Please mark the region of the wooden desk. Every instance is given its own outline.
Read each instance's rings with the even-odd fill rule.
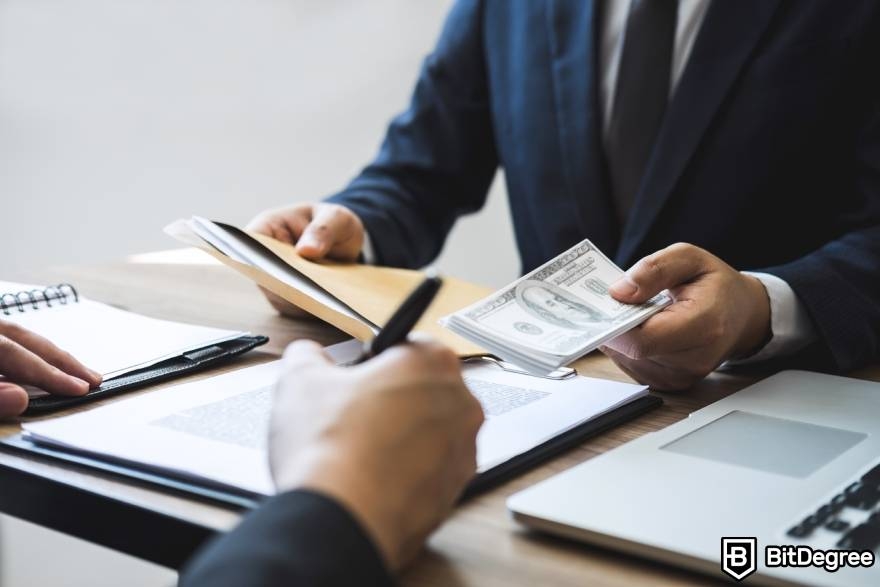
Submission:
[[[473,585],[488,586],[531,585],[581,586],[586,585],[706,585],[708,578],[597,548],[524,531],[509,518],[504,500],[513,493],[645,433],[662,428],[754,381],[758,378],[715,373],[691,391],[683,394],[662,394],[666,405],[625,425],[597,437],[534,470],[464,504],[430,541],[429,547],[403,575],[403,584],[426,586]],[[100,474],[0,452],[0,510],[176,569],[200,543],[217,531],[227,530],[238,521],[240,513]],[[294,321],[277,316],[251,284],[196,251],[177,251],[133,257],[127,261],[87,266],[57,268],[16,278],[46,284],[72,282],[84,296],[156,317],[249,331],[271,336],[271,343],[259,352],[251,353],[226,368],[235,369],[272,359],[293,339],[308,337],[327,345],[346,338],[342,333],[315,321]],[[578,363],[581,373],[613,379],[628,380],[607,358],[593,355]],[[19,432],[20,426],[16,423],[0,424],[0,437]],[[864,371],[861,376],[880,380],[880,369]]]

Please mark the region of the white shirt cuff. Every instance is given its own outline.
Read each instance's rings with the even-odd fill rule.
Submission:
[[[369,265],[375,264],[376,260],[375,250],[374,249],[370,237],[369,232],[365,229],[363,234],[364,240],[361,253],[363,258],[363,263]]]
[[[743,359],[728,361],[723,366],[741,365],[755,363],[792,354],[816,339],[815,328],[803,305],[787,282],[776,276],[764,273],[742,272],[761,281],[765,288],[770,302],[771,320],[771,339],[756,353]]]

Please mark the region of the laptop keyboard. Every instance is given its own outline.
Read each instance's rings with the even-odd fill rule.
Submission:
[[[823,504],[814,512],[788,530],[787,535],[792,538],[810,541],[819,537],[822,542],[834,541],[834,546],[841,549],[877,551],[880,545],[880,468],[878,464]]]

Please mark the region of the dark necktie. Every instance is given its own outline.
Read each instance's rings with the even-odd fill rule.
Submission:
[[[619,219],[625,224],[635,200],[665,112],[669,94],[671,65],[676,29],[678,0],[632,0],[626,25],[610,123],[606,140],[607,156],[614,199]]]

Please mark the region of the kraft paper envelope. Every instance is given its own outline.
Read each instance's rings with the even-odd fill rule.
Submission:
[[[346,264],[327,262],[317,263],[304,259],[296,253],[293,246],[263,235],[247,233],[285,262],[320,286],[343,303],[379,327],[383,326],[406,297],[425,277],[418,271],[358,264]],[[374,330],[362,321],[337,311],[259,268],[235,260],[219,251],[191,230],[185,221],[176,221],[165,229],[168,234],[192,246],[196,246],[263,287],[308,312],[362,341],[372,339]],[[440,318],[471,304],[489,295],[492,290],[458,279],[444,276],[443,287],[414,330],[431,334],[462,357],[486,354],[483,349],[446,329],[437,322]]]

